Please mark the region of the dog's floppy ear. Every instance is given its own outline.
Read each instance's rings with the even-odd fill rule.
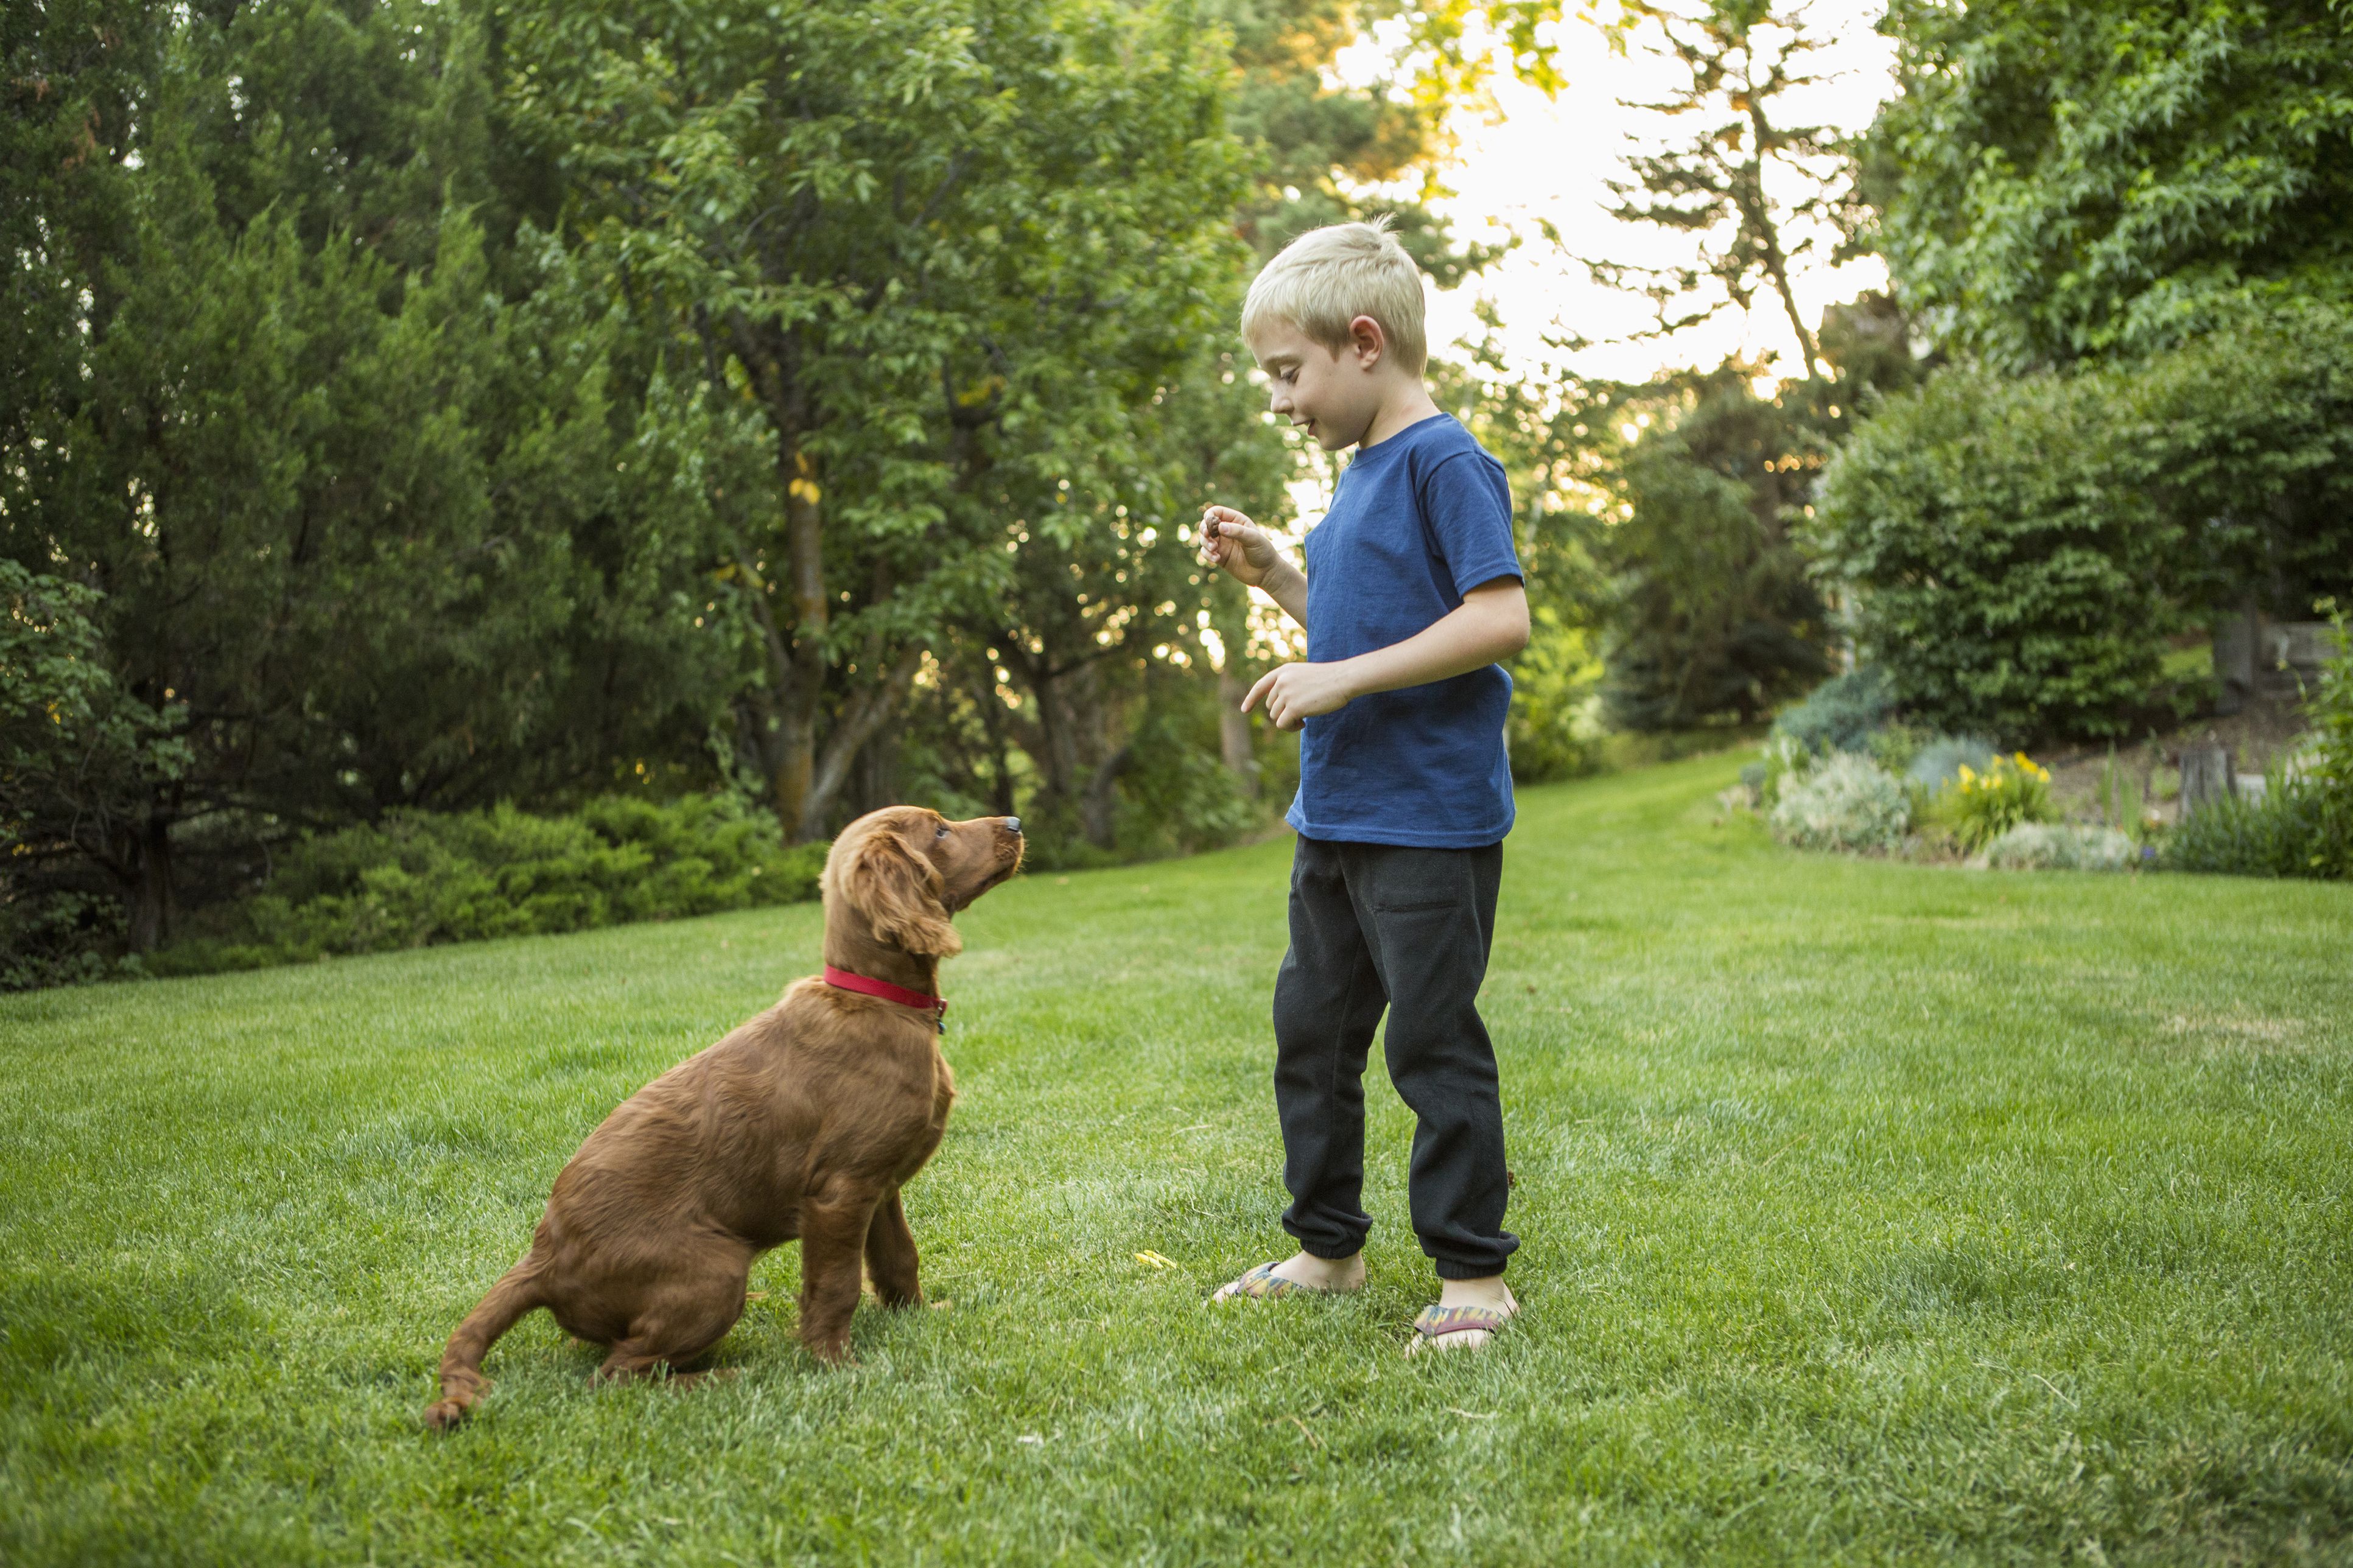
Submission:
[[[928,859],[911,849],[899,833],[885,829],[871,833],[859,850],[847,879],[849,901],[865,913],[876,936],[911,953],[936,957],[952,956],[961,951],[961,939],[950,922],[941,898],[942,878]]]

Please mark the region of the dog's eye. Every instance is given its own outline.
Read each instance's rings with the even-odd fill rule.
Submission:
[[[944,823],[936,828],[935,837],[944,838],[949,835],[949,827]]]

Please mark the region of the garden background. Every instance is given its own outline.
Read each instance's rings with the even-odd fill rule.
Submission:
[[[1843,79],[1853,127],[1809,122],[1873,13],[1779,14],[1766,6],[1349,5],[1335,0],[597,4],[37,0],[5,18],[0,419],[0,984],[177,972],[805,897],[811,844],[880,803],[1022,815],[1041,868],[1145,858],[1248,838],[1286,803],[1296,743],[1235,712],[1235,696],[1296,644],[1267,604],[1199,573],[1186,535],[1211,497],[1296,533],[1329,474],[1271,423],[1232,325],[1252,268],[1306,226],[1388,212],[1468,340],[1439,346],[1440,398],[1510,465],[1538,635],[1516,662],[1512,754],[1525,783],[1737,740],[1831,676],[1860,673],[1911,750],[1941,737],[2061,763],[2061,796],[2151,848],[2171,819],[2183,742],[2221,722],[2232,774],[2316,771],[2297,749],[2327,600],[2353,603],[2353,53],[2338,5],[1894,5],[1875,18],[1887,79]],[[1463,224],[1449,187],[1505,99],[1615,132],[1615,186],[1582,223]],[[2212,863],[2343,873],[2343,852],[2296,826]],[[1596,287],[1651,326],[1599,330]],[[1841,278],[1884,282],[1816,312]],[[1586,314],[1548,315],[1545,276]]]
[[[317,1561],[2345,1561],[2353,1516],[2347,1125],[2353,1037],[2353,12],[2337,4],[1731,3],[1320,0],[23,0],[0,19],[0,1556],[29,1562]],[[1506,1079],[1527,1314],[1489,1353],[1409,1367],[1397,1352],[1425,1281],[1400,1226],[1403,1112],[1375,1092],[1376,1290],[1331,1312],[1215,1317],[1200,1298],[1279,1242],[1265,1030],[1297,747],[1236,704],[1298,642],[1265,600],[1202,575],[1187,536],[1205,500],[1237,505],[1297,542],[1334,472],[1271,418],[1233,325],[1252,269],[1306,226],[1385,213],[1431,279],[1438,398],[1507,464],[1534,616],[1507,731],[1523,804],[1486,1008]],[[966,914],[950,1049],[965,1091],[937,1168],[909,1189],[936,1311],[859,1318],[856,1372],[818,1370],[790,1342],[791,1249],[765,1259],[719,1388],[599,1390],[543,1318],[501,1344],[483,1418],[438,1446],[413,1425],[441,1334],[519,1247],[559,1163],[613,1103],[813,968],[827,841],[860,811],[899,802],[1024,817],[1029,873]],[[1475,211],[1532,124],[1616,171],[1595,207]]]

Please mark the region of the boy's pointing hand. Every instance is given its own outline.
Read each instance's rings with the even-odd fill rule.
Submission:
[[[1295,663],[1278,667],[1261,678],[1243,700],[1240,710],[1247,712],[1263,699],[1265,713],[1278,730],[1294,731],[1303,727],[1305,718],[1335,711],[1345,706],[1355,695],[1337,665],[1329,663]]]

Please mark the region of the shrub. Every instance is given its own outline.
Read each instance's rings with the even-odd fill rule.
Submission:
[[[1933,795],[1953,784],[1964,766],[1981,771],[1992,766],[1998,755],[1998,748],[1992,742],[1975,736],[1939,736],[1922,745],[1910,759],[1904,776]]]
[[[1564,626],[1556,611],[1539,605],[1535,613],[1536,634],[1513,664],[1514,689],[1506,730],[1511,772],[1515,782],[1532,784],[1588,775],[1603,770],[1599,731],[1590,713],[1600,670],[1581,628]]]
[[[1888,672],[1897,701],[1926,721],[1944,729],[2102,736],[2122,733],[2158,678],[2164,634],[2174,619],[2163,584],[2171,539],[2144,496],[2115,490],[2096,471],[2107,450],[2101,411],[2081,380],[2055,376],[2010,381],[1956,370],[1938,375],[1920,393],[1889,400],[1824,468],[1813,538],[1823,571],[1851,586],[1850,610],[1858,644]]]
[[[1884,670],[1875,666],[1867,666],[1831,679],[1815,689],[1803,701],[1779,714],[1770,731],[1775,737],[1786,737],[1805,750],[1822,756],[1836,752],[1862,752],[1872,736],[1886,723],[1894,707],[1894,689]]]
[[[2303,779],[2284,779],[2259,798],[2227,797],[2205,805],[2176,827],[2163,844],[2158,865],[2168,870],[2265,877],[2329,877],[2342,874],[2330,870],[2330,814],[2325,795]]]
[[[2113,828],[2026,823],[2010,828],[1986,847],[1987,865],[1997,869],[2057,869],[2110,871],[2126,869],[2140,859],[2137,849],[2126,834]]]
[[[2162,638],[2190,613],[2253,597],[2273,615],[2298,612],[2317,594],[2353,592],[2353,312],[2334,306],[2260,310],[2180,348],[2095,370],[2009,378],[1956,368],[1880,406],[1823,468],[1809,537],[1820,573],[1848,589],[1846,614],[1859,648],[1890,674],[1896,700],[1915,719],[1952,731],[2121,739],[2146,719],[2170,716],[2195,690],[2163,679]]]
[[[1909,802],[1897,780],[1865,757],[1841,752],[1810,771],[1783,777],[1768,821],[1775,837],[1799,849],[1889,850],[1900,845],[1909,823]]]
[[[1965,763],[1958,765],[1955,784],[1935,795],[1930,814],[1937,823],[1950,830],[1965,853],[1975,853],[2020,825],[2050,822],[2056,817],[2049,786],[2050,773],[2021,752],[2008,757],[1995,756],[1983,773]]]
[[[2342,613],[2334,614],[2338,651],[2324,667],[2306,710],[2313,726],[2307,747],[2295,770],[2274,768],[2260,798],[2229,797],[2207,805],[2181,822],[2165,843],[2159,864],[2169,869],[2256,876],[2353,879],[2353,643]],[[2334,602],[2323,601],[2323,608],[2335,612]]]
[[[784,847],[774,818],[719,795],[659,803],[627,797],[603,798],[567,816],[539,816],[506,807],[467,814],[394,813],[380,825],[356,826],[307,840],[285,857],[267,888],[214,921],[220,930],[146,957],[151,973],[193,973],[501,936],[567,931],[636,921],[683,917],[814,898],[827,846]]]
[[[2339,879],[2353,879],[2353,632],[2348,631],[2348,619],[2333,600],[2323,600],[2319,607],[2331,613],[2338,653],[2323,667],[2306,706],[2312,727],[2310,748],[2296,787],[2312,794],[2316,832],[2309,873]]]

